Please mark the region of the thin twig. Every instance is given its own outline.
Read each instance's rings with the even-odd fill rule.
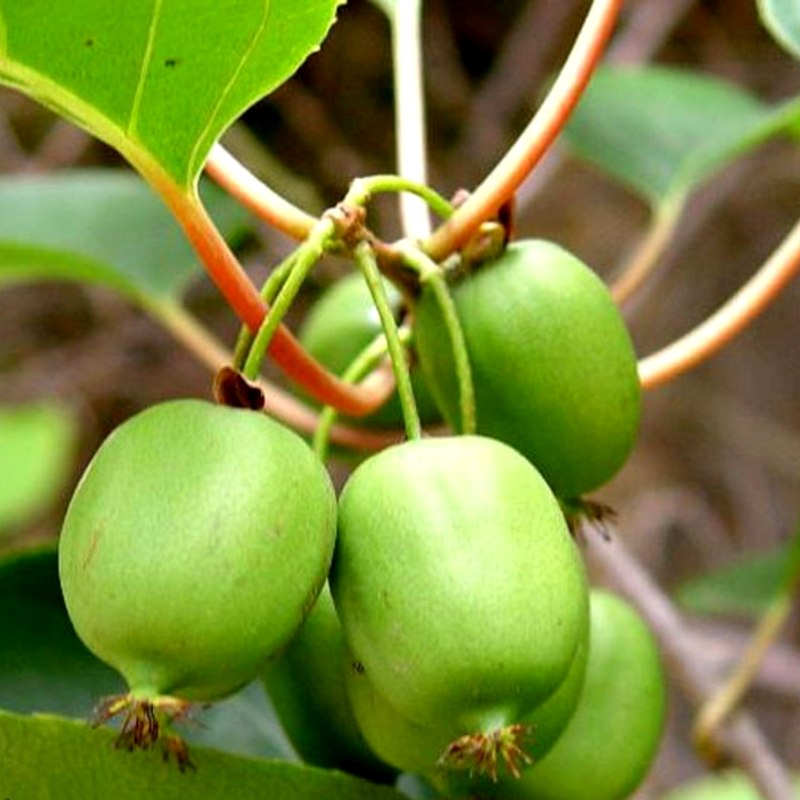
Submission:
[[[464,245],[483,222],[493,217],[501,206],[506,202],[544,154],[559,133],[586,86],[613,28],[623,0],[594,0],[570,54],[545,100],[519,138],[496,166],[451,218],[436,230],[426,243],[426,250],[437,262]]]
[[[611,541],[602,539],[589,529],[585,529],[587,556],[592,564],[600,570],[609,583],[634,603],[648,623],[659,641],[663,654],[672,674],[692,703],[699,707],[715,692],[716,684],[703,659],[698,657],[695,637],[689,634],[686,624],[672,603],[647,572],[627,550],[616,534]],[[797,800],[790,777],[751,716],[741,710],[716,731],[715,741],[720,752],[748,773],[766,800]]]
[[[798,221],[787,236],[754,276],[719,309],[691,331],[661,350],[639,361],[639,375],[643,389],[650,389],[670,381],[682,373],[701,363],[716,353],[755,319],[782,291],[800,269],[800,221]]]
[[[715,734],[725,722],[740,706],[745,695],[752,685],[766,655],[780,634],[792,609],[793,593],[784,593],[777,598],[763,617],[733,669],[716,691],[701,706],[694,724],[693,737],[696,747],[709,761],[716,758]]]

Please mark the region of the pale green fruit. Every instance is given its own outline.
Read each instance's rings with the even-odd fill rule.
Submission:
[[[331,574],[331,588],[350,651],[377,692],[407,722],[438,732],[444,723],[468,734],[491,734],[520,722],[522,717],[550,697],[567,675],[588,623],[588,596],[583,566],[556,499],[534,467],[509,446],[480,436],[421,439],[389,448],[363,462],[347,482],[340,499],[339,538]]]
[[[347,687],[353,710],[361,730],[373,750],[389,763],[404,771],[424,775],[436,785],[449,775],[450,780],[442,785],[451,787],[470,786],[464,771],[459,774],[464,778],[450,771],[459,767],[454,764],[445,764],[440,762],[451,743],[472,732],[450,719],[443,719],[436,726],[421,726],[404,719],[372,685],[363,665],[353,661],[347,675]],[[580,696],[587,663],[588,649],[588,628],[584,639],[579,646],[567,675],[551,696],[525,717],[524,723],[528,730],[522,741],[524,756],[536,762],[553,746],[568,723]],[[501,763],[498,768],[501,775],[505,768]],[[464,766],[468,771],[471,766],[468,762]],[[520,766],[525,762],[521,757]]]
[[[263,681],[284,729],[297,752],[305,762],[321,767],[341,769],[377,782],[393,782],[398,773],[379,759],[371,750],[358,727],[346,690],[346,674],[350,667],[342,630],[327,584],[311,613],[283,653],[268,664],[263,673]]]
[[[590,491],[612,478],[626,460],[634,444],[639,425],[641,400],[636,357],[627,328],[605,285],[591,269],[559,245],[543,240],[516,241],[495,261],[485,263],[452,287],[452,294],[466,342],[474,382],[478,433],[505,441],[531,460],[559,497],[572,498]],[[423,371],[447,421],[458,431],[460,427],[459,395],[450,340],[443,317],[431,290],[424,291],[414,309],[414,335]]]
[[[263,664],[287,643],[311,609],[325,580],[335,540],[336,502],[330,480],[321,463],[299,436],[263,414],[192,400],[179,400],[156,405],[126,421],[106,439],[88,466],[72,498],[62,530],[59,551],[60,580],[68,612],[79,637],[93,653],[122,673],[137,700],[172,694],[193,702],[223,698],[256,677]]]

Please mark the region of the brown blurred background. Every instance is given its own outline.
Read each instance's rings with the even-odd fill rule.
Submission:
[[[634,458],[600,497],[616,506],[628,544],[666,589],[740,556],[769,548],[792,533],[800,510],[800,285],[794,284],[757,323],[712,361],[645,398],[645,425]],[[150,319],[107,290],[70,285],[17,287],[0,291],[0,403],[14,403],[54,396],[67,402],[79,416],[81,440],[75,475],[109,429],[140,408],[171,396],[209,394],[210,375]],[[445,195],[478,182],[528,119],[542,85],[563,60],[587,4],[573,0],[426,0],[425,33],[432,184]],[[354,176],[393,169],[392,82],[387,23],[367,0],[350,0],[327,43],[288,84],[252,109],[228,144],[272,173],[274,186],[317,210],[336,201]],[[800,211],[800,150],[785,142],[773,142],[721,173],[693,198],[687,223],[660,263],[658,272],[627,313],[638,351],[647,355],[695,325],[742,284],[786,233]],[[753,0],[641,0],[630,2],[612,52],[618,61],[655,60],[728,78],[768,100],[787,98],[800,91],[800,66],[783,53],[760,26]],[[624,259],[647,221],[647,207],[590,169],[566,157],[523,189],[517,233],[555,238],[608,277]],[[0,91],[0,171],[7,174],[119,163],[116,154],[20,95]],[[753,693],[752,706],[785,761],[800,768],[800,657],[795,624]],[[642,797],[649,797],[702,768],[688,745],[689,709],[675,691],[670,734]],[[229,343],[235,334],[236,323],[210,283],[201,280],[188,294],[189,307]],[[260,229],[243,256],[257,281],[290,245],[277,233]],[[704,622],[709,642],[740,642],[744,627],[734,620]],[[24,541],[56,536],[63,503],[19,535]],[[382,204],[376,225],[387,239],[399,233],[393,207]],[[319,271],[292,319],[340,267],[334,263]]]

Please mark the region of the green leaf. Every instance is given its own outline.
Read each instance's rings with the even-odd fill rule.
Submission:
[[[103,284],[119,291],[140,302],[151,300],[176,300],[192,277],[200,273],[197,258],[176,221],[156,194],[135,174],[128,170],[75,170],[48,175],[0,179],[0,282],[65,279]],[[236,240],[245,229],[247,214],[241,207],[215,187],[209,185],[207,195],[209,208],[223,234]]]
[[[567,145],[575,154],[622,182],[657,206],[686,195],[703,180],[767,138],[787,129],[797,117],[797,101],[781,107],[766,105],[739,88],[722,80],[680,69],[648,66],[629,68],[602,68],[596,73],[567,126],[564,136]]]
[[[194,747],[190,754],[196,769],[181,773],[174,762],[165,762],[157,751],[131,753],[112,748],[113,732],[101,729],[93,730],[83,724],[48,716],[24,717],[0,712],[0,797],[23,800],[49,800],[53,798],[113,798],[117,800],[141,800],[146,797],[161,800],[264,800],[401,800],[402,796],[392,789],[371,784],[340,772],[322,770],[281,761],[254,760]]]
[[[47,712],[86,720],[101,697],[125,692],[125,683],[117,673],[94,657],[77,637],[67,614],[59,585],[57,552],[53,544],[31,550],[13,553],[0,560],[0,708],[21,713]],[[183,731],[187,740],[235,753],[288,758],[295,757],[259,682],[255,682],[241,692],[197,713],[197,725],[187,725]]]
[[[83,645],[75,634],[66,612],[59,585],[57,557],[54,545],[11,555],[0,561],[0,707],[19,712],[46,711],[87,719],[100,697],[125,691],[124,682],[115,672],[95,658]]]
[[[755,618],[764,614],[784,581],[787,569],[795,558],[794,544],[790,543],[774,550],[757,556],[751,555],[739,561],[684,584],[677,589],[675,595],[678,601],[686,610],[700,614],[738,615]]]
[[[0,5],[0,81],[16,87],[74,121],[117,149],[146,175],[155,176],[154,163],[179,186],[187,190],[194,183],[213,144],[228,125],[249,106],[290,77],[327,34],[341,0],[135,0],[109,5],[109,0],[1,0]]]
[[[762,22],[777,42],[796,58],[800,58],[800,6],[796,0],[758,0],[758,9]]]
[[[12,528],[24,523],[47,508],[55,499],[67,479],[72,461],[75,430],[72,419],[66,410],[57,405],[42,405],[0,408],[0,536]]]

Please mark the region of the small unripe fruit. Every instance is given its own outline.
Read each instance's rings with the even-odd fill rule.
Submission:
[[[376,782],[393,782],[398,772],[381,761],[372,751],[362,735],[353,713],[346,689],[346,673],[350,666],[342,629],[327,584],[309,617],[280,656],[268,663],[263,673],[263,681],[284,729],[295,749],[305,762],[320,767],[341,769]]]
[[[402,717],[371,683],[363,665],[353,661],[346,675],[348,693],[356,719],[370,747],[387,762],[404,771],[423,775],[436,784],[443,775],[453,775],[453,781],[458,781],[453,772],[463,766],[465,770],[477,770],[470,753],[471,737],[454,718],[444,718],[436,725],[417,725]],[[567,675],[551,696],[535,709],[527,714],[518,737],[512,737],[521,748],[515,758],[518,769],[541,759],[555,743],[569,721],[581,694],[588,656],[588,628],[584,639],[578,647]],[[504,766],[498,763],[498,771],[502,772]]]
[[[559,497],[576,498],[609,480],[621,467],[633,447],[640,419],[640,393],[636,358],[627,329],[605,285],[585,264],[558,245],[540,240],[513,242],[498,259],[481,265],[453,286],[452,295],[464,333],[474,381],[478,432],[505,441],[531,460]],[[450,341],[441,312],[431,292],[424,291],[414,310],[414,335],[423,370],[446,419],[457,430],[460,426],[459,396]]]
[[[290,639],[311,609],[325,581],[335,540],[336,502],[329,477],[311,450],[297,435],[265,415],[194,400],[178,400],[154,406],[125,422],[105,440],[88,466],[73,496],[63,526],[59,549],[60,578],[67,609],[78,635],[92,652],[123,674],[131,690],[131,703],[157,704],[162,694],[186,701],[208,701],[223,698],[256,677],[262,665]],[[125,709],[124,702],[108,709],[110,714]]]
[[[555,497],[532,465],[506,444],[482,437],[462,436],[416,440],[386,450],[366,460],[351,476],[340,497],[339,538],[331,574],[331,588],[351,654],[379,695],[407,722],[432,731],[452,730],[458,738],[474,735],[490,749],[503,744],[496,732],[513,728],[523,715],[549,698],[565,678],[588,625],[587,589],[582,564]]]

